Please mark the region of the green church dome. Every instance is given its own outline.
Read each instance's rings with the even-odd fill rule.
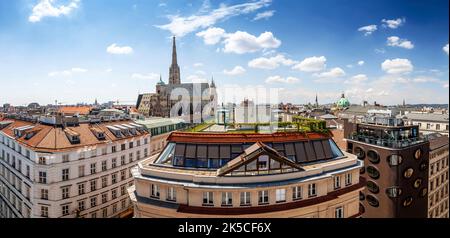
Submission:
[[[350,106],[350,102],[347,98],[346,99],[344,94],[343,93],[342,96],[338,101],[337,104],[336,102],[338,108],[346,108]]]

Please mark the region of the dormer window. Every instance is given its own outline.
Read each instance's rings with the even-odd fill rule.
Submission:
[[[95,127],[92,127],[90,128],[92,133],[95,135],[98,140],[105,140],[105,135],[104,131],[100,129]]]
[[[67,137],[71,144],[76,144],[80,143],[80,134],[77,132],[69,128],[66,128],[64,131]]]

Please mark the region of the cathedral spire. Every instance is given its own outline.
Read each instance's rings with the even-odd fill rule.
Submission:
[[[176,40],[176,39],[175,35],[173,38],[172,57],[172,63],[170,68],[169,79],[169,84],[175,84],[173,85],[181,84],[180,75],[180,69],[177,62]]]

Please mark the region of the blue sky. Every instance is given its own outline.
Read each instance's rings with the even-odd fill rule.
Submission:
[[[126,103],[133,103],[141,92],[153,92],[160,73],[167,83],[171,52],[171,35],[177,35],[179,60],[183,82],[210,80],[213,75],[216,82],[222,88],[239,86],[249,90],[258,87],[279,88],[280,101],[299,103],[313,102],[317,92],[321,103],[335,102],[344,91],[353,103],[360,103],[364,100],[386,104],[400,104],[404,98],[407,103],[448,103],[449,83],[448,52],[449,2],[445,0],[416,1],[410,0],[399,1],[321,0],[310,1],[272,0],[213,0],[209,1],[149,0],[1,0],[0,6],[0,83],[2,90],[0,102],[21,105],[35,101],[43,104],[52,103],[56,100],[63,103],[92,102],[97,98],[101,102],[116,100]]]

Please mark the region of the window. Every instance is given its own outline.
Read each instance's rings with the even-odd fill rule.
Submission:
[[[106,177],[102,177],[102,188],[108,187],[107,186],[107,177],[105,176]]]
[[[134,147],[134,146],[133,142],[129,142],[129,147],[130,149]]]
[[[380,157],[377,152],[376,152],[372,150],[370,150],[367,154],[368,160],[374,164],[378,164],[380,161]]]
[[[309,184],[308,187],[308,195],[309,197],[313,197],[317,196],[316,185],[314,182],[313,184]]]
[[[79,195],[81,195],[85,194],[85,184],[83,183],[79,184],[78,185],[78,189]]]
[[[126,144],[121,144],[121,151],[127,150],[126,149]]]
[[[406,207],[410,206],[411,205],[413,201],[413,197],[412,196],[408,196],[403,202],[403,206]]]
[[[66,187],[62,188],[62,199],[68,199],[69,197],[69,187]]]
[[[371,177],[373,179],[378,179],[380,177],[380,173],[379,173],[378,169],[373,166],[368,166],[367,168],[367,172],[370,178]]]
[[[379,206],[379,202],[377,198],[375,196],[371,195],[367,195],[366,199],[369,205],[374,206],[372,207],[377,207]]]
[[[127,156],[123,155],[121,157],[121,165],[125,165],[125,161],[126,157]]]
[[[203,192],[203,206],[212,206],[214,205],[213,196],[213,192]]]
[[[41,199],[46,200],[48,200],[48,190],[46,189],[41,189]]]
[[[133,158],[134,154],[133,153],[129,153],[129,163],[132,163],[133,162]]]
[[[85,152],[80,152],[79,154],[79,158],[80,160],[85,159]]]
[[[160,199],[158,198],[160,198],[160,193],[159,186],[155,184],[151,184],[151,197],[156,198]]]
[[[421,158],[422,154],[422,153],[421,149],[419,149],[415,151],[414,157],[417,161],[418,160]]]
[[[352,175],[351,173],[347,173],[345,176],[345,185],[348,186],[352,184]]]
[[[121,173],[121,179],[122,181],[126,179],[126,170],[122,170]]]
[[[344,218],[344,210],[342,206],[341,207],[337,207],[335,210],[335,218]]]
[[[402,162],[402,157],[399,155],[392,155],[388,157],[388,162],[390,166],[397,166],[401,164]]]
[[[334,189],[339,189],[341,187],[340,176],[338,175],[334,177]]]
[[[62,156],[62,162],[64,163],[68,163],[69,161],[69,154],[65,154],[63,155]]]
[[[46,165],[46,158],[44,157],[39,157],[39,159],[38,163],[41,165]]]
[[[285,202],[286,200],[286,189],[277,189],[276,192],[276,202],[278,203]]]
[[[250,192],[241,192],[240,195],[240,205],[243,206],[247,206],[251,205]]]
[[[136,152],[137,156],[136,156],[139,161],[140,157],[140,152],[142,151],[138,151]]]
[[[269,203],[268,192],[269,191],[264,190],[263,191],[259,191],[258,194],[258,201],[259,205],[269,204],[267,203]]]
[[[111,198],[112,200],[117,198],[117,189],[113,189],[111,192]]]
[[[108,194],[107,193],[103,193],[102,196],[102,202],[103,204],[107,202],[108,198]]]
[[[91,180],[90,183],[90,189],[91,191],[95,191],[96,189],[97,180]]]
[[[102,155],[106,155],[107,153],[107,148],[102,148]]]
[[[30,178],[30,167],[28,164],[26,167],[26,177],[29,178]]]
[[[411,168],[409,168],[405,170],[403,175],[404,177],[404,178],[408,179],[412,177],[414,170]]]
[[[232,206],[232,193],[230,192],[222,192],[222,206]]]
[[[84,211],[85,209],[85,201],[83,200],[81,201],[79,201],[78,204],[78,210],[80,211]]]
[[[298,186],[295,187],[294,186],[292,190],[293,194],[293,200],[298,200],[302,199],[302,187]]]
[[[95,207],[97,204],[97,197],[92,197],[91,196],[90,201],[91,208]]]
[[[107,161],[102,161],[102,171],[106,171],[107,169]]]
[[[268,166],[269,161],[269,157],[267,155],[263,155],[259,157],[258,162],[258,170],[268,170],[269,168],[269,164]]]
[[[41,217],[48,217],[48,207],[46,206],[41,206]]]
[[[84,165],[80,165],[79,168],[79,177],[84,177],[85,175],[85,166]]]
[[[355,155],[359,158],[357,159],[364,160],[365,158],[365,154],[364,150],[358,147],[356,148],[355,149]]]
[[[96,172],[96,163],[92,163],[91,165],[90,163],[90,170],[91,174],[95,174]]]
[[[121,202],[121,206],[123,210],[126,206],[126,201],[124,198]]]
[[[102,214],[103,218],[106,218],[108,214],[108,210],[109,209],[105,208],[102,210]]]
[[[111,167],[114,168],[116,168],[116,160],[118,159],[114,158],[113,158],[111,163]]]
[[[117,182],[117,175],[118,174],[115,173],[111,174],[111,178],[112,184],[118,183]]]
[[[112,153],[115,153],[116,151],[116,146],[112,146],[111,149]]]
[[[386,188],[386,193],[389,197],[394,198],[395,198],[401,195],[402,191],[399,187],[391,187],[387,189]]]
[[[45,184],[47,183],[47,179],[45,178],[47,178],[46,174],[47,176],[46,172],[39,172],[39,183]]]
[[[113,204],[112,208],[112,212],[113,214],[117,212],[117,203],[115,204]]]
[[[122,185],[120,188],[121,192],[121,196],[125,195],[126,193],[126,189],[125,185]]]
[[[376,183],[372,181],[368,181],[367,183],[367,187],[369,191],[375,194],[379,193],[379,187]]]

